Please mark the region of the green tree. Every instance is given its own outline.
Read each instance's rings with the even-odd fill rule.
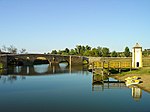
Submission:
[[[64,52],[69,53],[70,50],[67,48],[64,50]]]
[[[101,58],[102,54],[102,47],[98,46],[97,48],[98,52],[98,54]]]
[[[94,50],[90,50],[88,51],[89,55],[90,56],[95,56]]]
[[[102,56],[105,57],[109,57],[109,48],[104,47],[102,50]]]
[[[61,50],[57,50],[59,51],[56,53],[61,55],[62,53],[62,51]]]
[[[85,46],[81,46],[80,55],[83,55],[85,51]]]
[[[75,55],[76,53],[74,49],[71,49],[69,53],[71,55]]]
[[[145,56],[145,57],[150,55],[150,50],[148,49],[144,49],[143,53],[142,51],[143,56]]]
[[[111,57],[117,57],[117,55],[118,55],[116,51],[114,51],[111,53]]]
[[[92,52],[93,56],[98,57],[99,55],[99,51],[95,48],[92,49],[93,54]]]
[[[85,47],[86,52],[87,50],[91,50],[91,47],[87,45]]]
[[[130,55],[130,51],[128,47],[125,47],[125,49],[124,53],[125,57],[129,57]]]
[[[56,50],[52,50],[51,54],[57,54],[57,51]]]
[[[86,56],[90,56],[90,50],[86,50],[83,55]]]
[[[81,45],[77,45],[76,48],[78,54],[80,54],[81,49]]]

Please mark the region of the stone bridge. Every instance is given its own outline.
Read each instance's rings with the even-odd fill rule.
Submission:
[[[3,54],[5,55],[0,55],[0,63],[4,64],[3,65],[3,68],[7,68],[7,66],[13,63],[14,63],[15,66],[15,62],[21,62],[24,64],[22,65],[28,66],[33,65],[35,60],[37,59],[41,59],[46,60],[50,63],[48,64],[56,64],[56,65],[60,63],[61,62],[66,62],[70,65],[82,65],[83,63],[84,57],[80,56],[70,56],[72,55],[68,56],[59,55],[45,54]]]

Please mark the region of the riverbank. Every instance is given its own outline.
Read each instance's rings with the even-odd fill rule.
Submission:
[[[112,75],[112,77],[122,81],[124,81],[125,78],[132,76],[137,76],[141,78],[139,79],[143,82],[139,84],[138,83],[138,87],[139,87],[144,90],[150,93],[150,67],[144,67],[146,68],[142,68],[140,69],[127,72],[123,72],[120,74],[116,74]]]
[[[3,64],[1,62],[0,64],[0,69],[4,68],[3,67]]]

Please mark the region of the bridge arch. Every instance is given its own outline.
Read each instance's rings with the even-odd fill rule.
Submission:
[[[40,74],[47,73],[49,69],[49,65],[47,64],[43,64],[45,65],[36,65],[32,66],[34,67],[34,72]]]
[[[59,65],[60,69],[66,69],[69,65],[69,61],[67,60],[63,60],[59,62]]]
[[[44,57],[39,56],[41,57],[37,57],[33,59],[33,65],[44,64],[51,64],[50,60],[43,56]]]
[[[19,66],[23,66],[24,64],[24,60],[21,58],[15,58],[13,63],[15,64],[13,65]]]

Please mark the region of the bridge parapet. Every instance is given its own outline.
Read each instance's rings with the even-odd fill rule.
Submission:
[[[24,64],[22,65],[30,66],[28,65],[33,65],[35,60],[39,58],[39,57],[42,58],[42,57],[46,59],[51,64],[58,64],[63,61],[68,62],[68,64],[73,65],[82,65],[83,63],[83,57],[79,56],[68,56],[58,55],[42,54],[9,54],[1,56],[0,62],[3,63],[4,66],[6,66],[10,64],[10,63],[14,63],[15,66],[15,62],[18,61],[22,62]]]

